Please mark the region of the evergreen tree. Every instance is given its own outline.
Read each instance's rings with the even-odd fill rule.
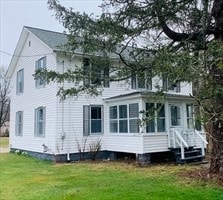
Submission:
[[[49,8],[55,11],[56,18],[62,22],[69,34],[69,41],[67,45],[71,53],[80,48],[84,53],[92,55],[91,61],[97,66],[102,66],[109,65],[113,75],[109,77],[110,81],[115,81],[127,79],[133,74],[148,74],[148,78],[158,75],[158,76],[165,75],[173,84],[179,81],[184,81],[193,82],[196,86],[196,94],[194,98],[200,106],[203,112],[203,123],[208,126],[213,145],[211,158],[210,173],[218,174],[223,177],[223,0],[104,0],[102,4],[102,14],[98,17],[84,13],[75,12],[72,8],[65,8],[56,0],[48,0]],[[65,80],[75,81],[81,78],[86,78],[86,72],[76,69],[61,74],[54,72],[49,72],[45,74],[48,81],[53,80],[61,82]],[[97,87],[88,86],[65,89],[61,89],[59,93],[64,97],[69,96],[77,95],[81,92],[97,94],[98,92]],[[118,67],[113,66],[111,57],[115,57],[119,59],[121,63]]]

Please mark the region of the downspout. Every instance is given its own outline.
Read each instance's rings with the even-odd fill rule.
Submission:
[[[68,142],[67,157],[67,161],[70,161],[70,97],[68,100],[68,133],[67,138]]]
[[[69,163],[70,159],[70,123],[71,125],[70,120],[70,97],[68,100],[68,130],[67,141],[68,139],[67,146],[68,144],[67,151],[67,160]],[[71,68],[71,61],[70,59],[69,68]]]

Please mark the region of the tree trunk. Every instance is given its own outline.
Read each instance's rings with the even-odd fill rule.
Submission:
[[[211,131],[212,147],[211,160],[209,172],[215,174],[220,175],[218,176],[223,177],[223,120],[221,119],[220,119],[213,122],[212,123]],[[213,17],[215,20],[215,26],[214,24],[215,32],[215,40],[222,41],[223,41],[223,0],[215,0],[213,4],[213,5],[211,13]],[[219,69],[218,74],[221,78],[222,76],[222,71],[220,70]],[[220,98],[217,102],[221,105],[222,105],[222,101]],[[223,112],[223,106],[221,106],[220,107],[221,113]],[[216,81],[221,84],[222,82],[220,81]],[[221,61],[223,58],[220,58]],[[218,59],[220,59],[219,58],[215,58]]]
[[[223,124],[219,122],[220,123],[213,122],[212,127],[212,134],[211,132],[212,138],[211,136],[212,140],[213,147],[212,145],[211,160],[209,172],[212,174],[216,174],[222,177],[223,177]]]

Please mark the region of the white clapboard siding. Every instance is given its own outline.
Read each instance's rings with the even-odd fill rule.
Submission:
[[[168,146],[168,139],[166,134],[144,134],[143,137],[143,149],[144,153],[148,153],[159,152],[169,151]]]
[[[20,149],[39,152],[43,152],[43,144],[46,144],[54,153],[55,149],[55,135],[56,129],[55,125],[56,117],[56,97],[55,99],[56,91],[56,84],[53,83],[37,89],[35,85],[35,81],[33,75],[35,71],[35,62],[39,59],[45,55],[47,56],[47,69],[55,69],[56,63],[56,59],[51,50],[42,43],[36,38],[33,35],[29,34],[24,43],[24,45],[13,74],[11,80],[12,89],[11,90],[11,96],[10,135],[10,147]],[[36,108],[41,106],[46,107],[46,122],[45,137],[42,138],[34,136],[34,113]],[[15,136],[15,113],[18,111],[23,111],[23,136]],[[23,94],[19,95],[16,94],[16,74],[19,69],[24,69],[24,90]],[[29,47],[29,43],[31,44]]]

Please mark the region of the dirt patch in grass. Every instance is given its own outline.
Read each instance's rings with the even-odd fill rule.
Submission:
[[[188,171],[181,172],[178,174],[180,177],[184,177],[186,181],[187,180],[189,179],[192,180],[196,180],[206,182],[212,182],[218,186],[223,187],[223,177],[222,177],[215,175],[209,173],[209,169],[207,167],[203,167],[199,169],[186,170]]]

